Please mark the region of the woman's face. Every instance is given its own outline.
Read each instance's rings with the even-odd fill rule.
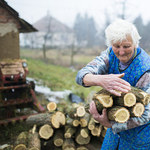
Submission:
[[[127,36],[127,39],[122,41],[122,43],[120,42],[112,43],[112,48],[117,58],[123,63],[129,62],[128,61],[132,56],[134,52],[135,47],[133,43],[132,38],[129,36]]]

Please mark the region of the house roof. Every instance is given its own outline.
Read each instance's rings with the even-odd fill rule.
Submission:
[[[33,24],[33,26],[39,30],[40,31],[42,31],[47,32],[48,30],[53,33],[64,32],[68,33],[69,32],[73,32],[73,29],[72,29],[59,21],[54,18],[48,14],[47,15],[38,21]]]
[[[20,33],[25,33],[39,31],[30,24],[23,19],[19,17],[19,13],[13,9],[13,8],[9,6],[5,0],[0,0],[0,5],[7,10],[10,14],[14,16],[15,19],[17,19],[20,25],[20,29],[19,27],[18,29]]]

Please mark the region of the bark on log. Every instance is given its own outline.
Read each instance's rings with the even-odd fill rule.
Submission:
[[[34,133],[29,133],[28,136],[28,150],[40,150],[41,148],[41,144],[38,133],[36,132]]]
[[[89,136],[89,132],[88,128],[84,127],[82,127],[78,130],[80,130],[80,133],[83,138],[87,138]]]
[[[46,123],[45,120],[49,120],[50,125],[51,123],[51,118],[52,114],[50,113],[43,113],[39,114],[30,116],[26,119],[26,124],[29,126],[34,126],[36,124],[38,126],[42,126]]]
[[[95,93],[92,99],[94,101],[98,112],[100,112],[105,108],[107,108],[112,107],[113,103],[113,101],[112,94],[107,91],[103,89],[99,91],[100,92]],[[89,104],[86,104],[85,109],[86,112],[89,113]]]
[[[85,111],[84,106],[79,106],[75,108],[71,107],[69,107],[67,108],[67,112],[68,116],[74,119],[75,119],[79,117],[83,117],[85,115]]]
[[[58,105],[54,102],[51,102],[47,104],[47,108],[49,112],[56,110],[57,106]]]
[[[150,94],[147,93],[140,89],[135,87],[131,87],[131,92],[135,94],[137,99],[137,102],[140,102],[145,105],[149,105],[148,104],[150,101]]]
[[[53,136],[54,131],[52,127],[50,125],[47,124],[43,125],[41,128],[40,126],[39,133],[40,138],[46,139],[47,140],[51,137]]]
[[[91,116],[88,126],[89,131],[90,130],[93,130],[95,128],[95,124],[96,124],[93,117]]]
[[[56,132],[55,133],[53,138],[54,142],[54,145],[58,147],[62,146],[64,141],[63,134],[64,134],[63,131],[64,130],[58,129],[54,131]]]
[[[91,116],[89,113],[85,113],[85,115],[81,118],[80,119],[80,126],[82,127],[84,127],[88,126],[89,121]]]
[[[62,150],[75,150],[76,149],[75,146],[74,140],[71,138],[68,138],[64,139],[64,142],[62,146]]]
[[[75,133],[77,129],[78,128],[73,127],[69,127],[66,131],[64,135],[65,138],[71,138]]]
[[[13,149],[13,150],[17,150],[21,149],[22,150],[26,150],[27,149],[28,137],[28,132],[21,132],[17,138],[14,144]]]
[[[119,106],[114,106],[111,108],[109,108],[107,112],[108,112],[108,119],[114,121],[116,121],[120,123],[124,123],[130,118],[130,114],[128,110],[126,108]]]
[[[91,138],[90,134],[87,138],[83,138],[82,135],[81,135],[79,130],[78,130],[75,135],[75,140],[78,144],[83,145],[88,144],[90,142]]]
[[[130,107],[134,106],[136,102],[136,98],[135,94],[134,94],[130,92],[128,93],[122,93],[121,96],[117,97],[114,98],[114,101],[113,101],[116,106],[123,106]]]
[[[143,104],[141,103],[136,103],[136,105],[130,108],[128,108],[128,109],[130,113],[130,117],[141,117],[145,110],[145,108]]]
[[[66,120],[66,124],[70,126],[76,127],[79,126],[80,122],[78,119],[73,119],[69,117],[67,117]]]

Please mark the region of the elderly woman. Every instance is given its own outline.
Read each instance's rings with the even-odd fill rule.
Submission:
[[[76,77],[76,82],[80,85],[85,87],[94,86],[100,86],[112,93],[120,97],[120,94],[116,90],[126,93],[132,88],[129,86],[134,86],[139,88],[143,90],[148,93],[150,93],[150,58],[144,50],[138,46],[140,37],[136,28],[133,24],[125,20],[118,19],[107,27],[105,31],[106,37],[106,41],[108,48],[104,51],[85,67],[80,70],[79,71]],[[146,150],[150,149],[150,121],[149,123],[150,115],[150,104],[146,105],[144,113],[141,117],[135,117],[131,118],[125,123],[118,123],[113,121],[109,121],[107,117],[107,112],[105,108],[101,115],[97,112],[96,107],[94,102],[91,102],[90,105],[90,110],[89,110],[93,117],[103,125],[108,128],[102,145],[101,150],[114,150],[118,149],[121,150],[146,149]]]

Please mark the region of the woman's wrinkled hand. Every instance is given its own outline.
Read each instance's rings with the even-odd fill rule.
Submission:
[[[125,80],[121,79],[124,75],[124,73],[120,74],[113,74],[105,75],[101,75],[99,79],[97,76],[97,84],[99,85],[111,93],[117,96],[121,96],[122,95],[118,92],[116,91],[119,91],[125,93],[126,93],[131,90],[131,86],[130,88],[131,85],[127,82]]]
[[[90,108],[89,111],[92,115],[94,119],[100,123],[102,125],[108,128],[111,128],[112,126],[111,122],[108,120],[107,114],[107,110],[105,108],[104,110],[103,108],[102,115],[99,114],[96,108],[95,102],[93,100],[90,104]]]

